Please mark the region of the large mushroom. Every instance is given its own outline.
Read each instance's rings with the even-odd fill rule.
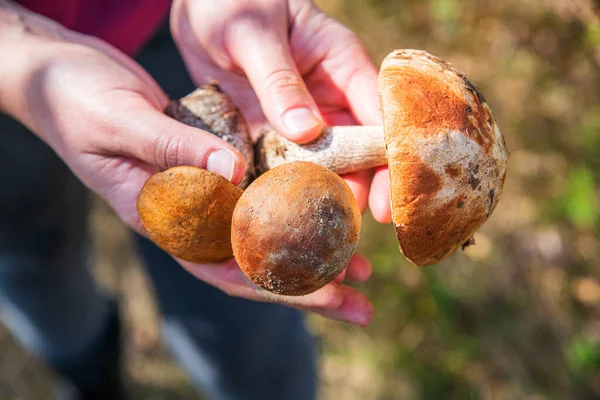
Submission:
[[[378,80],[378,89],[384,126],[364,127],[331,127],[326,129],[319,139],[307,145],[298,145],[271,131],[264,134],[257,146],[258,170],[264,171],[281,164],[301,160],[314,162],[341,174],[378,166],[389,165],[390,187],[392,217],[401,251],[410,261],[419,266],[433,264],[447,258],[462,246],[471,242],[472,235],[488,218],[498,203],[504,183],[508,153],[504,139],[484,98],[462,72],[446,62],[424,51],[414,50],[398,50],[389,54],[383,61]]]
[[[273,131],[266,132],[256,145],[257,167],[256,171],[260,174],[279,165],[296,161],[310,161],[340,174],[389,164],[392,217],[401,251],[415,265],[434,264],[448,257],[471,239],[474,232],[485,222],[497,205],[504,182],[508,152],[502,135],[483,97],[460,71],[441,59],[419,50],[398,50],[389,54],[382,63],[378,83],[384,125],[375,127],[329,127],[315,142],[305,145],[297,145]],[[243,118],[227,97],[210,85],[173,104],[183,107],[175,117],[191,125],[207,129],[203,114],[206,107],[205,92],[214,97],[210,106],[227,112],[211,113],[209,131],[225,114],[236,127],[234,131],[242,134],[246,158],[250,162],[247,131]],[[197,218],[198,224],[187,226],[191,235],[205,228],[206,218]],[[172,227],[168,224],[152,227],[155,233],[162,228],[167,238]],[[177,186],[166,182],[162,190],[177,190]],[[214,215],[229,223],[232,215]],[[146,222],[149,216],[140,214],[144,226],[149,230]],[[182,235],[180,240],[189,240],[189,235]],[[211,246],[210,240],[198,245]]]

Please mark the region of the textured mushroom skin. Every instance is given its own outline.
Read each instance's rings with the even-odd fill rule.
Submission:
[[[434,264],[448,257],[469,240],[477,229],[485,222],[497,205],[504,183],[508,153],[504,139],[484,98],[467,79],[464,74],[446,62],[423,51],[413,50],[400,50],[390,53],[383,61],[378,81],[390,175],[392,216],[401,250],[406,257],[416,265]]]
[[[350,188],[338,175],[325,168],[309,162],[295,162],[276,167],[262,175],[249,186],[239,200],[234,211],[232,227],[232,243],[235,258],[245,274],[258,285],[274,293],[286,295],[303,295],[316,291],[334,279],[347,265],[357,246],[361,227],[361,215]]]
[[[232,214],[236,203],[243,191],[220,175],[193,166],[178,166],[155,174],[146,182],[137,199],[137,208],[142,224],[151,240],[164,250],[181,259],[196,263],[214,263],[229,259],[233,256],[230,239]]]
[[[254,176],[254,150],[246,122],[242,114],[227,95],[223,93],[217,82],[213,81],[204,85],[181,99],[171,101],[165,110],[165,114],[185,124],[211,133],[235,147],[243,155],[246,162],[246,171],[244,177],[238,186],[243,189],[250,183]]]

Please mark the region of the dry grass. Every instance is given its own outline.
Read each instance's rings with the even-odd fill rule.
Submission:
[[[505,192],[494,216],[476,236],[477,245],[434,268],[418,269],[407,264],[399,254],[391,228],[374,224],[367,216],[360,247],[375,262],[374,278],[362,287],[376,303],[377,315],[371,327],[361,329],[317,318],[310,319],[315,332],[323,337],[322,399],[580,399],[600,397],[600,207],[599,199],[600,143],[600,24],[597,1],[585,0],[428,0],[371,0],[359,1],[323,0],[317,2],[360,34],[378,62],[394,48],[422,48],[449,60],[464,71],[487,97],[512,152]],[[127,233],[101,204],[92,215],[96,265],[101,281],[124,298],[129,332],[128,367],[140,399],[195,398],[185,376],[166,356],[159,343],[152,298],[138,264],[131,253]],[[43,399],[48,385],[48,372],[17,349],[4,332],[0,331],[0,399]],[[126,293],[118,282],[128,281]]]

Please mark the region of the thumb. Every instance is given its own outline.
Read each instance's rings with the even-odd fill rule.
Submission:
[[[298,143],[306,143],[315,139],[321,134],[324,124],[318,108],[308,90],[292,56],[285,31],[278,36],[276,30],[266,30],[258,35],[255,27],[245,29],[243,25],[236,29],[229,42],[230,56],[239,67],[244,71],[258,98],[265,116],[276,129],[289,139]],[[282,41],[281,37],[285,36],[286,40]]]
[[[151,107],[139,107],[128,118],[127,134],[117,135],[118,143],[112,143],[112,150],[119,154],[126,154],[162,169],[176,166],[187,165],[199,167],[220,174],[236,185],[243,179],[246,167],[246,163],[243,156],[238,150],[215,135],[209,132],[184,124]]]

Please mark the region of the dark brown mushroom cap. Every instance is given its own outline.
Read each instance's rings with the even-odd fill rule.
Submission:
[[[303,295],[316,291],[334,279],[347,265],[357,246],[361,224],[361,215],[352,192],[344,180],[330,170],[309,162],[294,162],[276,167],[262,175],[247,188],[235,207],[232,225],[232,241],[234,256],[244,273],[259,286],[274,293],[286,295]]]
[[[478,227],[485,222],[495,208],[501,194],[505,177],[508,154],[504,139],[484,98],[467,79],[464,74],[446,62],[423,51],[413,50],[399,50],[389,54],[382,63],[378,83],[384,126],[390,176],[390,188],[392,216],[401,250],[407,258],[417,265],[433,264],[445,259],[470,239]]]
[[[227,260],[233,257],[230,238],[231,230],[231,221],[234,208],[243,191],[220,175],[193,166],[178,166],[155,174],[146,182],[137,199],[137,209],[143,226],[147,232],[150,239],[165,251],[181,259],[196,263],[212,263]]]

